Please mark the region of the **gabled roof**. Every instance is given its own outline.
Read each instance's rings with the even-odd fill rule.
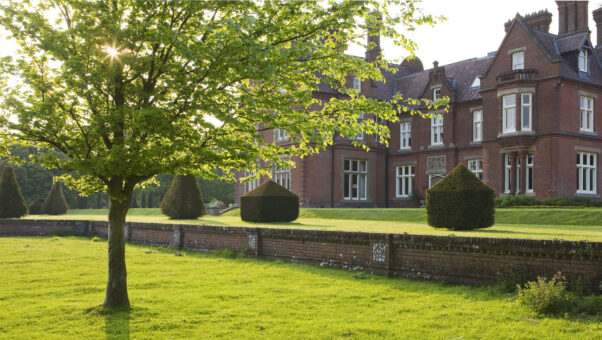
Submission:
[[[456,102],[460,102],[472,100],[480,98],[479,91],[480,87],[471,87],[475,78],[483,74],[494,57],[489,56],[481,58],[474,58],[442,66],[445,70],[445,75],[449,83],[453,85],[453,90],[456,90]],[[429,75],[432,69],[427,70],[396,79],[397,89],[405,98],[419,98],[424,92],[430,80]]]

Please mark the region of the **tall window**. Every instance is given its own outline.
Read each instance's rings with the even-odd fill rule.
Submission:
[[[353,79],[353,88],[359,92],[361,92],[361,80],[359,78],[355,77]]]
[[[410,149],[411,147],[411,122],[402,122],[400,125],[400,149]]]
[[[533,191],[533,183],[534,179],[533,174],[534,162],[533,153],[528,153],[526,159],[526,165],[525,184],[526,192],[528,193],[532,193]]]
[[[274,129],[274,140],[277,141],[285,141],[289,139],[289,135],[287,130],[285,129]]]
[[[413,190],[413,185],[415,173],[415,169],[413,165],[408,165],[404,166],[400,166],[396,168],[396,197],[411,197]]]
[[[438,87],[438,88],[433,89],[433,100],[436,100],[440,98],[441,96],[441,88]]]
[[[521,70],[525,68],[524,65],[524,51],[520,51],[522,52],[517,52],[512,54],[512,70]]]
[[[597,183],[596,178],[597,154],[584,152],[578,152],[577,155],[577,193],[596,194],[597,190],[596,191]]]
[[[274,181],[290,191],[291,185],[291,169],[289,165],[279,162],[274,165],[273,170],[273,177]],[[283,160],[289,160],[289,158],[283,158]]]
[[[588,54],[587,50],[582,50],[579,52],[578,59],[578,67],[580,72],[584,72],[587,73],[588,71]]]
[[[259,178],[256,178],[251,181],[247,182],[244,183],[245,192],[248,192],[254,190],[259,184]],[[254,172],[246,171],[245,172],[245,177],[249,177],[255,174]]]
[[[503,133],[516,132],[516,95],[508,95],[503,97],[503,117],[502,121],[503,125]]]
[[[510,155],[505,153],[504,158],[504,192],[506,193],[510,193],[511,170],[511,162]]]
[[[478,110],[480,111],[474,111],[473,114],[473,141],[481,141],[482,139],[482,132],[483,116],[482,111]]]
[[[367,161],[361,160],[352,160],[346,159],[344,162],[344,199],[353,200],[366,200],[367,184]]]
[[[581,96],[580,99],[580,130],[583,131],[593,132],[593,98]]]
[[[443,143],[443,116],[439,115],[436,115],[431,118],[431,145],[442,145]]]
[[[532,96],[529,92],[528,94],[521,94],[521,116],[522,126],[521,131],[532,131]]]
[[[519,193],[520,191],[520,187],[521,165],[521,161],[520,157],[517,157],[516,160],[516,172],[515,189],[515,193]]]
[[[483,178],[483,164],[482,159],[476,159],[472,160],[468,160],[468,169],[475,174],[476,177],[482,180]]]

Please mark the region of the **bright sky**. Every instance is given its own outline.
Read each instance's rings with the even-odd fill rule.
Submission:
[[[523,15],[547,8],[553,16],[550,32],[556,34],[558,30],[557,13],[557,6],[554,0],[424,0],[420,5],[426,13],[445,16],[448,20],[433,27],[426,26],[420,27],[415,32],[407,32],[408,36],[417,42],[419,47],[417,54],[426,69],[431,67],[435,59],[442,65],[475,57],[483,57],[489,52],[497,50],[505,34],[503,25],[509,19],[513,18],[517,12]],[[386,40],[382,42],[385,57],[392,59],[399,59],[405,56],[405,52]],[[0,29],[0,55],[11,55],[14,50],[14,44],[6,40],[6,32]],[[596,41],[596,29],[590,13],[602,5],[602,0],[589,1],[589,26],[592,33],[592,41]],[[349,51],[350,54],[363,55],[363,50],[355,48]]]

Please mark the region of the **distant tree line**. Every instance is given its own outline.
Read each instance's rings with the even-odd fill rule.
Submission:
[[[65,172],[55,169],[49,170],[35,164],[27,164],[20,166],[15,166],[15,173],[24,199],[29,204],[36,200],[44,201],[50,190],[55,176],[59,176]],[[158,185],[150,185],[142,189],[136,189],[133,195],[131,208],[158,208],[160,203],[174,176],[166,174],[161,174],[157,176]],[[233,184],[214,180],[197,179],[199,184],[204,201],[208,203],[219,201],[229,205],[234,202],[234,189]],[[108,196],[103,192],[97,192],[86,197],[80,196],[78,191],[63,186],[63,192],[68,205],[73,209],[107,208]],[[35,155],[40,152],[34,148],[12,147],[11,153],[27,160],[31,155]],[[7,164],[7,160],[0,160],[0,174]]]

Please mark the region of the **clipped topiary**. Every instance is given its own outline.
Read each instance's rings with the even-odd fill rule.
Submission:
[[[42,214],[42,207],[43,205],[41,200],[34,200],[29,206],[29,214],[34,215]]]
[[[0,218],[20,218],[28,214],[28,208],[20,190],[16,175],[13,167],[5,166],[0,177]]]
[[[160,204],[161,212],[173,219],[195,219],[205,214],[205,208],[197,178],[191,175],[177,175],[174,178],[170,186],[164,196]]]
[[[55,182],[52,187],[47,197],[42,206],[42,211],[44,214],[55,215],[59,215],[64,214],[68,211],[69,207],[64,196],[62,188],[62,184],[59,182]]]
[[[464,165],[459,164],[439,182],[427,191],[426,196],[426,203],[427,221],[432,227],[439,228],[445,228],[457,230],[470,230],[480,228],[485,228],[493,225],[495,218],[495,210],[494,208],[495,196],[494,190],[480,180],[469,170]]]
[[[257,188],[241,196],[240,203],[241,204],[240,211],[242,220],[252,222],[290,222],[296,220],[299,215],[299,200],[298,196],[276,183],[270,180],[257,187]]]

